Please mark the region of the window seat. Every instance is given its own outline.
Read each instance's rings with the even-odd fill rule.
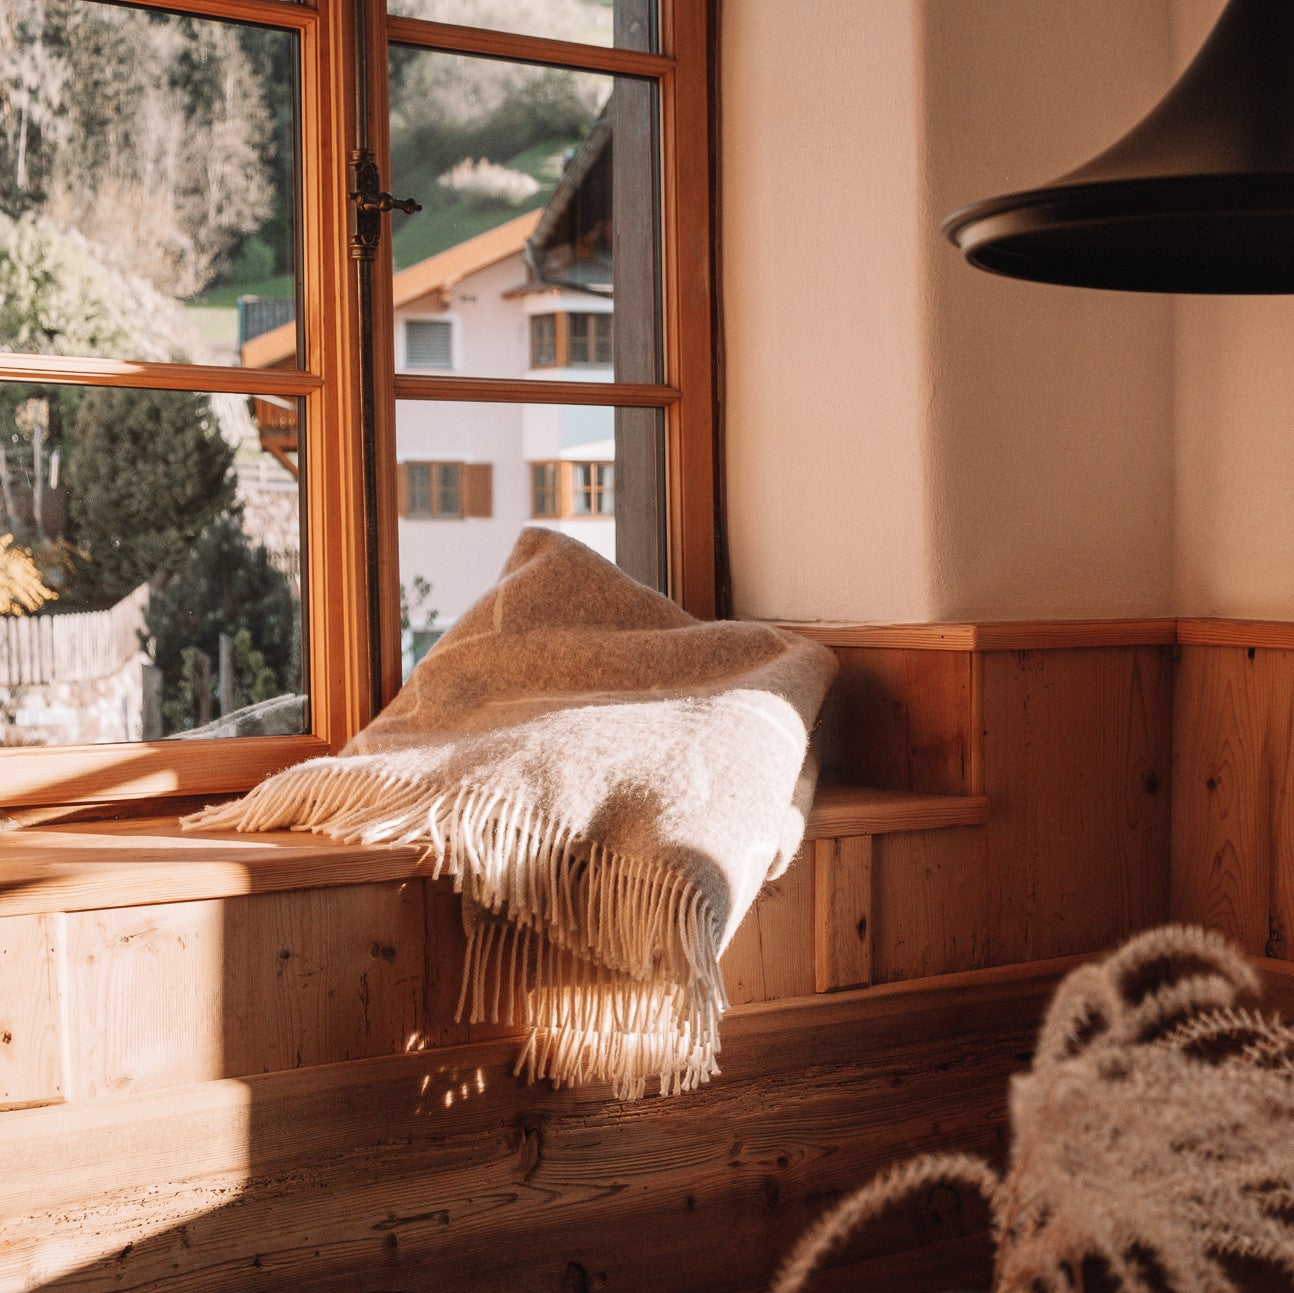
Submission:
[[[311,833],[284,831],[252,834],[183,832],[174,816],[118,821],[41,826],[0,834],[0,917],[62,911],[80,911],[400,880],[426,875],[428,868],[421,849],[413,846],[348,846]],[[809,840],[882,834],[981,824],[989,817],[985,797],[927,794],[835,785],[820,786],[805,836]]]

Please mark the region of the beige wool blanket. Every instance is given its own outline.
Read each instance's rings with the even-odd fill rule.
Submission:
[[[784,870],[799,845],[814,784],[807,739],[835,666],[828,650],[782,630],[751,622],[699,622],[582,545],[553,530],[523,530],[496,587],[458,621],[419,664],[395,700],[336,756],[310,760],[271,777],[241,800],[211,807],[185,821],[191,829],[308,829],[351,843],[420,843],[463,894],[468,947],[459,1012],[472,1019],[517,1023],[530,1031],[516,1069],[560,1083],[609,1081],[620,1098],[637,1098],[653,1076],[666,1094],[694,1088],[717,1072],[718,1024],[727,1002],[717,959],[764,882]]]

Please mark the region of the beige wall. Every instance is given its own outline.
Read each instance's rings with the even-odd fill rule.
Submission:
[[[1177,442],[1175,603],[1182,614],[1294,619],[1294,298],[1225,298],[1181,298],[1177,305]],[[1178,0],[1174,7],[1176,54],[1182,63],[1199,44],[1220,12],[1221,0]]]
[[[927,619],[932,613],[925,578],[930,563],[924,458],[929,393],[920,294],[922,242],[917,14],[904,0],[726,0],[722,12],[723,160],[729,531],[737,612],[753,617]]]
[[[924,125],[931,218],[927,224],[929,321],[935,383],[929,434],[933,608],[940,619],[1042,618],[1165,614],[1171,599],[1173,453],[1172,304],[1168,298],[1022,283],[972,270],[934,228],[941,216],[972,200],[1047,183],[1097,153],[1152,107],[1172,77],[1167,4],[1138,0],[922,0]]]
[[[968,270],[936,232],[941,216],[973,198],[1045,182],[1096,153],[1152,105],[1205,35],[1222,3],[1215,0],[797,0],[792,24],[784,0],[725,0],[722,12],[724,277],[728,340],[728,497],[736,609],[741,615],[878,621],[1211,613],[1294,617],[1294,411],[1294,364],[1288,356],[1294,301],[1147,297],[1020,284]]]

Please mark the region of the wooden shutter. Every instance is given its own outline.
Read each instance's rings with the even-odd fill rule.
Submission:
[[[461,489],[462,517],[488,518],[493,516],[492,485],[492,463],[471,463],[462,465],[461,474]]]
[[[409,513],[409,500],[408,469],[406,464],[400,462],[396,467],[397,477],[397,496],[398,516],[407,517]]]

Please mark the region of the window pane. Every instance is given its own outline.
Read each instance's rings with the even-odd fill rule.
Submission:
[[[398,400],[397,405],[397,454],[407,478],[414,463],[450,466],[461,502],[469,472],[486,473],[491,484],[488,507],[464,507],[462,516],[415,516],[412,507],[400,509],[399,552],[406,671],[414,663],[416,634],[440,634],[494,583],[518,534],[526,525],[541,524],[570,534],[639,577],[657,563],[662,524],[662,421],[658,410],[565,405],[535,405]]]
[[[401,16],[597,45],[655,52],[657,48],[657,18],[654,0],[388,0],[388,12]]]
[[[8,24],[9,49],[0,48],[0,313],[0,351],[220,364],[298,362],[295,199],[297,40],[293,33],[80,0],[18,5]]]
[[[302,615],[302,540],[294,447],[300,412],[295,401],[252,401],[238,395],[0,383],[0,746],[104,743],[166,737],[287,734],[308,730]]]
[[[390,63],[392,190],[421,202],[421,213],[393,216],[394,296],[397,332],[414,320],[441,318],[454,329],[454,371],[469,376],[506,378],[531,377],[654,382],[660,380],[656,122],[655,87],[646,81],[393,46]]]

